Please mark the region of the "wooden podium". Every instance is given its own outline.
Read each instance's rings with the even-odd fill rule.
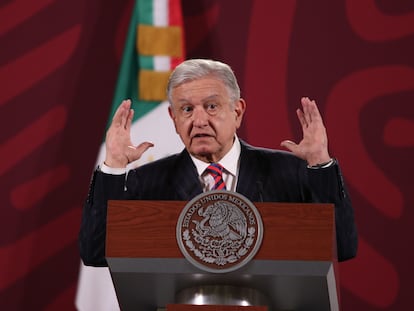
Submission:
[[[219,274],[202,271],[187,261],[182,254],[176,240],[176,225],[180,214],[187,202],[181,201],[118,201],[108,201],[106,256],[120,306],[123,311],[134,310],[147,311],[166,310],[168,304],[170,310],[198,310],[195,306],[177,309],[177,293],[188,288],[206,285],[221,285],[251,288],[260,292],[268,299],[268,310],[319,310],[339,310],[339,292],[336,267],[336,249],[334,209],[332,204],[260,203],[254,202],[263,220],[264,233],[261,247],[253,259],[240,269],[227,273]],[[263,309],[248,307],[246,311]],[[223,305],[223,309],[208,310],[230,310]],[[232,310],[245,310],[239,307]]]

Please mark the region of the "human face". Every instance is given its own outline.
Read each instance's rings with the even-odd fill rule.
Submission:
[[[233,103],[229,96],[229,92],[225,85],[218,79],[211,77],[206,77],[200,79],[185,83],[172,90],[171,94],[172,104],[169,109],[170,116],[173,120],[176,131],[179,135],[189,153],[201,160],[205,162],[218,162],[232,147],[236,131],[240,126],[246,105],[243,99],[241,99]]]

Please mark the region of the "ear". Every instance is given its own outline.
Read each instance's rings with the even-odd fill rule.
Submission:
[[[241,98],[235,103],[235,107],[234,109],[236,116],[236,124],[237,128],[239,128],[241,124],[245,110],[246,110],[246,101],[245,103],[244,99]]]
[[[168,109],[169,115],[172,120],[173,121],[176,132],[178,134],[176,123],[176,117],[172,109],[171,103],[168,107]]]

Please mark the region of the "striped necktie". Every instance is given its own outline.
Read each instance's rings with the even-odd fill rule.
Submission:
[[[222,176],[223,166],[217,163],[212,163],[207,167],[206,172],[207,172],[213,177],[215,182],[214,185],[211,190],[226,190],[226,186]]]

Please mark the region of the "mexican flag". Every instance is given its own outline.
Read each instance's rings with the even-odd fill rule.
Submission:
[[[132,107],[135,111],[131,132],[132,142],[136,145],[144,141],[152,141],[155,146],[149,149],[140,160],[130,164],[128,168],[141,165],[179,151],[183,150],[183,145],[175,131],[173,123],[168,114],[168,102],[166,102],[166,87],[168,78],[171,71],[175,66],[184,60],[183,26],[181,6],[180,0],[135,0],[119,74],[108,122],[108,127],[114,114],[123,99],[132,99]],[[101,268],[87,267],[81,264],[77,291],[76,304],[77,309],[83,311],[95,310],[105,311],[120,310],[108,268]],[[105,159],[105,145],[104,141],[97,156],[97,166]]]

